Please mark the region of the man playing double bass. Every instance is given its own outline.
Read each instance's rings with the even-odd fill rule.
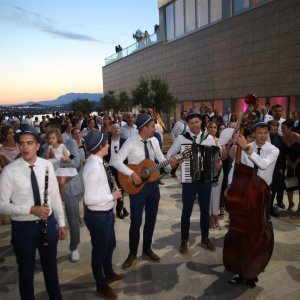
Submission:
[[[240,146],[242,150],[241,157],[241,162],[242,164],[255,169],[257,176],[264,180],[268,187],[271,185],[273,173],[277,158],[279,154],[279,149],[277,148],[268,141],[270,126],[261,120],[257,120],[253,123],[252,130],[255,138],[254,142],[248,144],[245,138],[242,134],[236,134],[235,139],[236,143]],[[244,278],[243,274],[238,274],[232,278],[229,282],[231,284],[236,284],[244,282],[250,286],[255,288],[255,282],[257,282],[257,276],[254,276],[254,278]],[[234,168],[232,168],[229,174],[228,183],[234,185],[235,183],[233,179]],[[266,215],[269,211],[269,208],[267,204],[266,211]],[[252,264],[259,264],[258,262],[252,261]],[[258,215],[261,213],[257,210],[256,214]],[[265,265],[269,262],[269,257],[266,263],[265,261]],[[227,197],[229,192],[230,186],[227,192]],[[270,203],[270,199],[269,197],[267,202]],[[271,252],[272,252],[272,249],[267,249]],[[260,201],[263,199],[255,199]],[[251,235],[251,231],[247,234]],[[244,199],[239,199],[242,201]],[[226,243],[226,236],[225,241]],[[225,249],[225,242],[224,247]]]

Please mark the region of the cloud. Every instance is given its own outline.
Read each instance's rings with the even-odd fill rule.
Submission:
[[[110,44],[109,42],[104,41],[100,41],[93,37],[79,33],[73,32],[58,28],[55,21],[49,18],[42,15],[25,9],[20,7],[15,6],[9,11],[2,10],[0,13],[0,18],[2,18],[2,21],[5,20],[13,23],[23,27],[32,28],[36,30],[44,32],[60,38],[75,40],[86,42],[97,42],[101,43]]]

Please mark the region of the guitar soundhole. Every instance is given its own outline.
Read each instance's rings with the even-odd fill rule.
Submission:
[[[141,169],[140,172],[140,176],[143,181],[143,182],[147,180],[148,178],[149,180],[150,175],[150,171],[149,173],[148,169]]]

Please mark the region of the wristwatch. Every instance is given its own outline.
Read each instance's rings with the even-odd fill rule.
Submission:
[[[245,150],[246,152],[250,150],[250,146],[248,146],[244,149],[243,148],[244,152]]]

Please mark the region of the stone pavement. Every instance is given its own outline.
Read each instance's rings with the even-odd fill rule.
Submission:
[[[210,230],[210,236],[216,247],[216,252],[207,251],[200,243],[199,224],[199,206],[195,204],[191,220],[190,241],[190,252],[183,257],[178,250],[180,239],[181,190],[180,181],[165,174],[163,181],[166,185],[160,186],[161,198],[160,205],[153,242],[153,249],[161,258],[161,263],[152,263],[146,260],[142,259],[140,246],[138,259],[135,265],[126,271],[127,275],[124,281],[115,283],[111,285],[119,295],[119,299],[170,299],[174,300],[211,299],[300,299],[300,218],[291,218],[285,211],[280,212],[283,216],[278,219],[272,218],[275,238],[274,252],[265,272],[259,275],[259,281],[256,288],[252,289],[244,286],[231,286],[227,282],[233,275],[225,270],[222,261],[222,255],[224,236],[227,230],[225,221],[221,221],[222,230],[214,229]],[[80,261],[74,264],[69,261],[68,241],[59,241],[58,256],[58,267],[63,299],[81,300],[98,298],[95,292],[95,285],[90,266],[91,246],[87,229],[83,224],[81,228]],[[17,268],[14,255],[10,243],[10,225],[0,226],[0,257],[4,256],[6,260],[0,264],[0,300],[19,300]],[[121,266],[128,253],[128,240],[129,218],[123,220],[117,220],[116,226],[117,246],[114,252],[113,261],[116,272],[122,272]],[[45,289],[40,265],[37,258],[35,282],[36,300],[48,299]],[[298,196],[294,202],[298,205]],[[24,239],[24,248],[27,243]]]

